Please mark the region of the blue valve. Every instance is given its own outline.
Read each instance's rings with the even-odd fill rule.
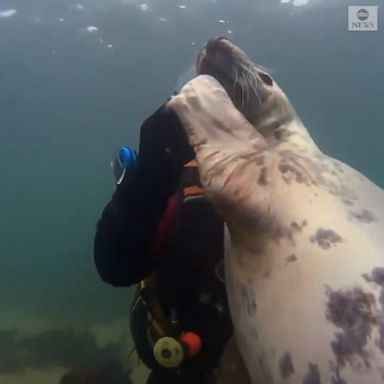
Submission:
[[[137,152],[133,149],[129,147],[125,146],[118,151],[118,155],[115,158],[111,163],[112,170],[115,180],[116,184],[119,185],[127,174],[132,174],[136,166],[137,160]]]

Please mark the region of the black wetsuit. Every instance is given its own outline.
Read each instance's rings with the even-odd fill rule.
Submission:
[[[196,332],[201,336],[203,345],[201,353],[196,357],[186,360],[179,371],[170,371],[155,365],[147,383],[156,384],[213,384],[212,370],[217,364],[226,342],[232,333],[232,329],[225,292],[224,284],[217,279],[217,269],[223,256],[223,223],[206,199],[192,199],[180,209],[176,234],[170,258],[164,263],[152,258],[151,251],[162,216],[166,210],[168,199],[177,192],[184,164],[193,158],[194,154],[188,143],[177,116],[173,112],[161,107],[143,123],[141,129],[139,153],[136,171],[132,177],[126,178],[116,189],[111,200],[106,206],[98,223],[94,245],[94,256],[97,269],[102,279],[115,286],[130,286],[137,283],[154,271],[158,274],[161,299],[165,312],[176,307],[179,322],[184,329]]]

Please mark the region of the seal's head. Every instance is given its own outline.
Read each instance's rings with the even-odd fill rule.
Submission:
[[[273,136],[281,136],[284,132],[278,130],[297,117],[295,112],[288,99],[280,88],[264,68],[253,63],[246,53],[226,38],[220,37],[209,40],[202,48],[197,58],[196,65],[196,70],[199,75],[206,74],[214,77],[225,89],[234,104],[237,108],[258,131],[266,138]]]
[[[293,158],[315,158],[319,151],[285,94],[266,70],[257,65],[237,46],[225,38],[213,38],[205,44],[197,58],[197,76],[184,85],[180,93],[171,99],[167,106],[176,112],[195,152],[204,189],[209,194],[220,212],[226,219],[227,223],[233,223],[232,228],[239,228],[239,221],[244,222],[244,218],[267,216],[268,213],[254,212],[255,200],[263,200],[261,211],[268,206],[269,194],[266,187],[260,191],[258,186],[273,185],[272,180],[290,172],[300,183],[312,170],[301,169],[297,171],[292,164],[288,166],[282,156]],[[249,233],[252,239],[252,232],[245,228],[242,233]],[[316,173],[321,175],[321,169],[317,167]]]

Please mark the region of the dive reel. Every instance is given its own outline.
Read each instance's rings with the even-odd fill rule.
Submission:
[[[140,282],[137,293],[137,297],[133,306],[132,314],[137,313],[138,316],[131,316],[131,326],[137,324],[147,324],[144,337],[140,340],[136,339],[136,344],[147,345],[147,354],[140,354],[142,359],[150,368],[154,363],[164,368],[171,369],[177,369],[183,363],[185,359],[191,358],[200,353],[202,346],[202,342],[200,336],[194,332],[181,330],[179,324],[176,310],[172,310],[168,318],[165,314],[156,293],[157,278],[156,274],[152,274]]]
[[[153,347],[153,354],[158,364],[165,368],[176,368],[181,365],[185,358],[190,358],[195,356],[201,351],[201,338],[196,333],[190,332],[184,332],[178,339],[168,336],[163,336],[156,341]]]

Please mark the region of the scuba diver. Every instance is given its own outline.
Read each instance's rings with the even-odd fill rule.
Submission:
[[[215,384],[214,370],[218,365],[225,346],[233,332],[224,284],[223,249],[224,223],[204,196],[200,183],[198,171],[193,152],[176,114],[164,105],[144,121],[141,127],[138,153],[127,147],[122,148],[113,164],[116,182],[116,188],[110,201],[106,206],[98,222],[94,243],[94,258],[98,273],[105,282],[117,287],[139,285],[131,308],[130,325],[138,356],[152,370],[146,384]]]

